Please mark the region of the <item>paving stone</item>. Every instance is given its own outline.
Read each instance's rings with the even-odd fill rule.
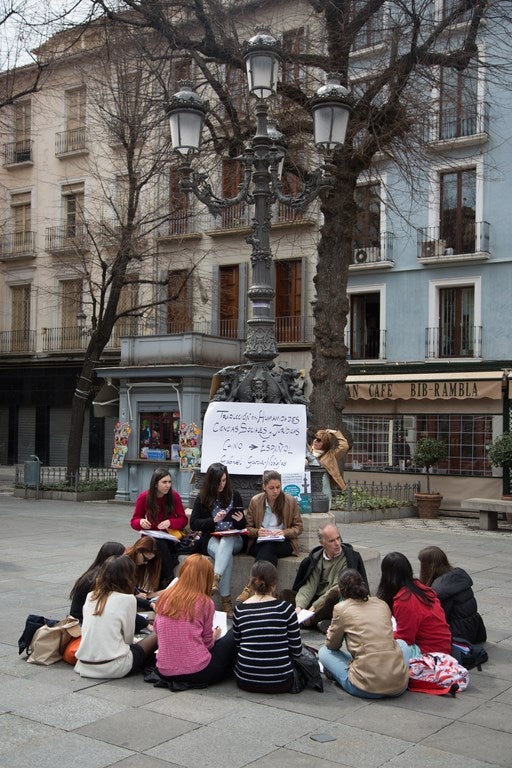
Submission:
[[[105,743],[92,741],[83,737],[53,730],[52,734],[34,739],[10,752],[2,754],[0,768],[56,768],[56,766],[72,765],[73,768],[106,768],[115,764],[125,757],[130,755],[129,751]]]
[[[393,758],[386,764],[386,768],[490,768],[495,765],[494,763],[486,762],[434,748],[421,745],[414,745],[405,752]]]
[[[501,701],[489,701],[461,718],[459,722],[465,722],[483,726],[496,730],[511,733],[512,735],[512,703],[508,704]],[[512,739],[511,741],[511,763],[512,761]]]
[[[456,722],[449,725],[441,732],[427,738],[423,743],[445,751],[465,756],[495,765],[510,768],[512,752],[512,740],[509,732],[502,732],[493,728],[488,728],[468,723]]]
[[[161,743],[194,729],[195,724],[138,708],[129,710],[103,718],[87,726],[80,728],[77,732],[85,736],[139,752],[145,751]]]
[[[353,728],[342,724],[332,724],[323,730],[335,737],[335,741],[331,741],[323,743],[314,741],[306,736],[287,744],[287,748],[341,765],[370,768],[377,768],[405,750],[408,745],[405,740],[370,732],[360,728]]]
[[[435,715],[430,715],[409,710],[405,712],[403,708],[394,707],[393,700],[372,701],[369,707],[346,712],[341,720],[342,724],[356,727],[365,730],[413,742],[420,742],[426,737],[440,730],[452,721]]]
[[[120,701],[116,702],[105,701],[82,694],[78,696],[72,693],[48,702],[42,707],[36,703],[32,706],[27,704],[21,708],[19,704],[16,709],[20,714],[29,719],[38,721],[65,730],[71,731],[88,724],[126,710],[126,705]]]

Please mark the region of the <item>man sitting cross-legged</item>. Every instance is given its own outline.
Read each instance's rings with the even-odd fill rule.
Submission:
[[[358,571],[367,585],[368,583],[365,568],[361,555],[350,544],[342,543],[340,532],[336,526],[330,523],[319,529],[318,534],[320,545],[312,550],[307,557],[303,559],[298,568],[292,591],[282,595],[295,602],[297,613],[302,609],[314,610],[314,615],[303,623],[302,626],[316,627],[322,631],[326,631],[332,617],[333,607],[339,600],[338,580],[341,572],[347,568],[352,568]]]

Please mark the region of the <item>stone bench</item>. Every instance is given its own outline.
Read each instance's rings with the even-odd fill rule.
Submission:
[[[248,579],[254,558],[247,554],[243,553],[235,556],[233,566],[231,592],[233,600],[240,594]],[[370,587],[371,593],[375,595],[380,578],[380,554],[376,549],[356,546],[363,559]],[[298,566],[302,559],[307,555],[301,551],[298,557],[292,556],[278,559],[278,589],[291,589],[294,582]],[[185,556],[180,556],[180,562],[184,560]]]
[[[483,498],[472,498],[461,501],[461,509],[465,511],[478,512],[479,516],[479,527],[483,530],[497,530],[498,526],[498,514],[503,513],[512,515],[512,501]]]

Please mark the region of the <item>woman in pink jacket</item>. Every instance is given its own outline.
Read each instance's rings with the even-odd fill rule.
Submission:
[[[172,489],[172,482],[170,472],[164,468],[158,468],[153,471],[148,490],[143,492],[138,496],[131,520],[131,528],[149,536],[151,531],[168,532],[169,528],[174,532],[182,532],[188,522],[181,498],[177,492]],[[178,560],[176,550],[176,542],[169,539],[156,538],[157,544],[160,553],[162,566],[161,571],[161,589],[165,588],[172,580]]]

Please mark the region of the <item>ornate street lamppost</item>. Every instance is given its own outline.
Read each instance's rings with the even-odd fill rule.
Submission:
[[[256,132],[239,160],[245,172],[236,196],[227,199],[218,197],[213,193],[205,174],[194,171],[190,164],[191,157],[200,149],[204,121],[208,106],[193,90],[190,81],[180,81],[180,91],[173,96],[168,107],[172,143],[175,151],[183,156],[181,189],[196,196],[216,217],[224,209],[246,202],[255,207],[251,234],[245,238],[251,246],[252,281],[248,293],[252,306],[252,315],[247,322],[247,333],[244,354],[248,361],[247,365],[228,367],[219,372],[223,382],[213,398],[219,400],[249,402],[298,403],[305,402],[301,389],[296,383],[297,371],[287,368],[276,371],[274,361],[278,354],[273,306],[274,290],[272,283],[272,255],[270,246],[271,206],[276,200],[297,210],[304,209],[319,193],[321,189],[333,184],[325,166],[310,174],[302,192],[295,196],[284,194],[279,180],[285,152],[285,143],[282,136],[268,121],[267,98],[276,94],[280,59],[280,45],[267,28],[259,27],[254,37],[244,44],[244,50],[249,90],[256,98]],[[351,107],[347,89],[340,84],[338,76],[330,75],[311,100],[315,144],[323,153],[331,153],[343,145]]]

